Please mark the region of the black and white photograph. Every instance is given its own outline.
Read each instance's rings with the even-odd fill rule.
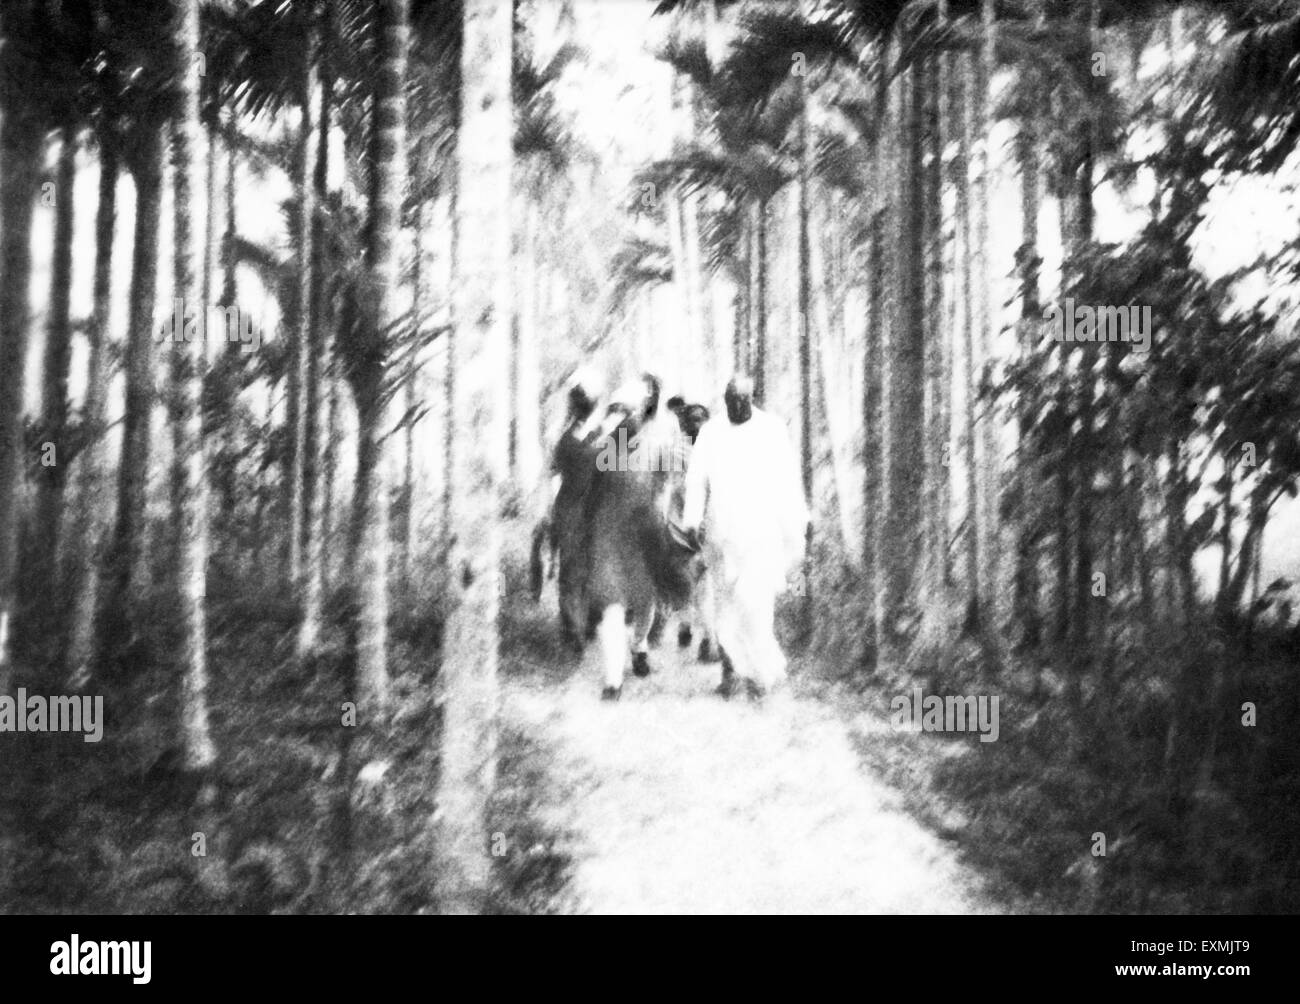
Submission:
[[[1,0],[0,5],[0,914],[15,918],[166,918],[180,934],[216,915],[778,915],[1145,918],[1102,947],[1069,949],[1103,975],[1251,976],[1247,919],[1300,911],[1300,0]],[[162,943],[106,940],[66,922],[22,966],[147,984]],[[959,929],[1011,951],[982,919]]]

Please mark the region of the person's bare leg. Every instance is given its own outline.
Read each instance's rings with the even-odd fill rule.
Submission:
[[[627,655],[628,638],[625,608],[620,604],[612,604],[603,611],[597,631],[603,668],[604,682],[602,698],[608,700],[617,700],[621,692],[624,671]]]
[[[661,642],[663,633],[666,626],[666,618],[662,611],[658,611],[652,619],[650,627],[647,636],[649,644],[658,647]]]
[[[717,605],[712,572],[706,569],[697,586],[693,606],[694,620],[700,639],[697,656],[700,662],[715,662],[720,658],[719,645],[716,633]]]
[[[786,659],[775,636],[774,623],[775,596],[771,586],[759,579],[745,584],[738,592],[738,604],[742,636],[746,645],[746,660],[750,677],[755,685],[751,690],[753,696],[763,696],[786,676]]]
[[[744,636],[744,626],[737,589],[719,588],[717,601],[716,637],[722,660],[722,680],[717,692],[724,697],[730,697],[750,671],[746,661],[747,642]]]

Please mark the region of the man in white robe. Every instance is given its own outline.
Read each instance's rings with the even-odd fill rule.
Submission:
[[[753,383],[747,376],[733,377],[724,394],[726,416],[711,419],[703,426],[695,443],[687,473],[683,525],[687,531],[700,533],[715,592],[717,637],[728,662],[751,696],[761,696],[785,677],[786,660],[774,633],[774,606],[777,593],[785,587],[787,573],[801,560],[809,515],[803,496],[797,460],[783,421],[752,405]]]

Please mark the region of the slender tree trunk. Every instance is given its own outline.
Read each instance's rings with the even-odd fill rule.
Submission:
[[[314,168],[312,144],[315,137],[313,95],[315,33],[309,30],[305,45],[303,76],[299,84],[299,104],[300,118],[297,155],[297,185],[300,203],[297,239],[297,313],[291,359],[292,375],[290,386],[296,389],[297,406],[290,409],[292,445],[289,478],[288,561],[289,579],[295,600],[301,605],[307,587],[303,559],[304,528],[306,521],[304,485],[308,422],[311,417],[307,399],[312,348],[312,317],[313,295],[312,275],[315,211]]]
[[[842,365],[843,351],[835,336],[839,326],[833,323],[830,306],[831,292],[827,287],[831,282],[831,268],[820,241],[809,238],[810,287],[813,311],[810,337],[814,340],[817,363],[818,390],[826,426],[826,436],[842,552],[848,564],[856,564],[858,540],[852,525],[852,500],[849,494],[848,432],[839,410],[845,395],[841,394],[842,380],[846,373]],[[830,234],[834,228],[834,211],[828,206],[821,222],[822,233]]]
[[[884,144],[884,178],[880,191],[885,202],[882,218],[885,245],[882,270],[879,431],[880,457],[877,493],[879,517],[875,537],[877,595],[876,624],[877,665],[894,664],[899,658],[894,616],[898,606],[897,594],[895,521],[890,516],[897,490],[894,471],[900,462],[894,398],[897,392],[898,347],[902,341],[903,298],[901,253],[904,225],[902,180],[905,172],[903,127],[905,72],[899,66],[902,46],[896,38],[888,43],[886,61],[896,72],[881,82],[884,122],[880,135]]]
[[[202,270],[202,298],[205,309],[214,304],[213,294],[215,271],[221,254],[220,225],[219,212],[221,204],[220,195],[221,144],[218,113],[214,111],[208,122],[206,130],[206,150],[207,156],[205,186],[205,223]]]
[[[29,330],[32,218],[42,162],[45,129],[39,102],[28,102],[25,95],[9,81],[0,81],[0,222],[0,695],[13,693],[13,634],[18,616],[19,543],[26,455],[23,428],[23,403]],[[0,45],[12,45],[11,35],[30,28],[32,14],[27,4],[14,2],[0,6]],[[13,838],[0,837],[0,855],[7,859],[0,866],[0,901],[10,902],[10,878]],[[30,758],[20,751],[8,769],[21,774],[30,770]]]
[[[896,325],[890,347],[889,398],[888,502],[885,507],[886,522],[884,566],[889,642],[902,643],[904,626],[914,605],[921,540],[924,482],[924,362],[925,344],[922,155],[922,119],[923,81],[915,63],[903,74],[899,96],[902,109],[900,200],[898,215]]]
[[[43,366],[42,420],[43,442],[55,446],[54,464],[40,467],[41,478],[37,504],[40,517],[40,563],[47,577],[46,603],[55,610],[61,610],[64,597],[57,585],[60,577],[59,546],[67,472],[72,453],[66,440],[68,413],[67,393],[71,353],[71,291],[77,143],[77,125],[70,121],[62,126],[55,187],[55,222],[52,254],[50,303],[47,318]]]
[[[224,306],[234,305],[238,299],[237,276],[237,261],[235,247],[235,241],[238,235],[237,222],[237,183],[238,163],[237,154],[233,146],[226,144],[225,197],[225,231],[222,247],[222,261],[223,277],[220,303]],[[237,351],[227,339],[226,351]]]
[[[125,356],[126,394],[122,448],[118,484],[118,508],[113,550],[114,585],[107,598],[111,608],[108,620],[115,635],[125,629],[124,642],[137,630],[136,615],[148,575],[144,543],[154,384],[152,363],[158,253],[158,238],[162,199],[162,128],[142,123],[131,140],[129,166],[135,183],[136,197],[128,337]],[[176,344],[167,343],[168,349],[180,351]]]
[[[212,269],[221,268],[221,284],[217,299],[217,307],[235,306],[238,296],[235,253],[236,225],[236,158],[233,146],[221,139],[219,112],[214,114],[209,156],[213,161],[222,160],[221,178],[223,193],[213,192],[215,202],[207,209],[213,232],[209,240],[214,247]],[[214,454],[212,491],[217,496],[218,527],[224,523],[225,535],[218,538],[239,562],[244,556],[239,546],[237,485],[239,460],[235,429],[227,412],[226,419],[216,427],[212,449]],[[240,345],[225,338],[211,375],[222,400],[234,403],[239,391],[237,382]],[[216,287],[215,273],[209,282]]]
[[[681,337],[690,347],[687,351],[694,351],[698,346],[699,319],[691,280],[690,263],[686,250],[684,216],[682,200],[679,192],[674,188],[667,195],[666,212],[670,251],[673,264],[673,278],[675,289],[683,310],[683,323],[680,329]]]
[[[1248,555],[1243,548],[1241,560],[1245,560],[1248,556],[1251,560],[1252,577],[1251,589],[1252,587],[1251,604],[1253,608],[1260,598],[1261,593],[1262,563],[1262,552],[1263,536],[1262,531],[1255,537],[1253,550]]]
[[[84,422],[87,436],[81,462],[81,485],[75,529],[80,541],[75,553],[87,556],[85,562],[75,565],[71,581],[72,611],[65,668],[71,678],[88,681],[94,640],[94,617],[108,529],[103,498],[107,481],[104,461],[106,357],[111,307],[112,257],[116,223],[116,192],[119,175],[118,155],[115,142],[106,130],[100,141],[100,174],[95,236],[96,243]]]
[[[381,732],[389,707],[389,683],[386,665],[387,580],[390,546],[386,472],[382,444],[383,428],[386,411],[380,404],[382,371],[374,366],[369,373],[352,378],[352,390],[357,412],[357,454],[353,506],[349,531],[348,566],[351,570],[350,581],[356,583],[358,603],[356,689],[354,697],[368,722]]]
[[[950,285],[946,278],[957,273],[955,229],[949,230],[944,215],[945,154],[955,134],[950,82],[954,76],[954,55],[943,50],[936,59],[938,119],[935,136],[936,144],[931,206],[935,217],[934,226],[937,236],[936,259],[934,263],[937,285],[933,322],[938,366],[935,429],[938,470],[937,524],[941,586],[946,590],[954,583],[950,545],[950,529],[953,470],[952,466],[954,346],[957,313],[955,277]],[[944,0],[942,14],[944,25],[948,23],[948,3]]]
[[[286,328],[290,333],[289,355],[285,378],[285,447],[281,460],[279,511],[282,526],[286,528],[281,540],[279,572],[291,586],[300,578],[302,524],[301,517],[302,489],[300,436],[305,426],[305,391],[299,370],[303,355],[299,344],[302,304],[297,302],[293,313],[286,317]]]
[[[799,358],[801,445],[801,477],[805,502],[812,513],[815,502],[813,492],[812,429],[812,404],[811,285],[810,188],[813,171],[813,154],[809,123],[809,97],[806,74],[798,77],[800,84],[798,211],[798,271]],[[812,542],[812,520],[806,529],[803,565],[803,588],[802,607],[803,629],[807,632],[811,627],[813,594],[811,576],[813,565]]]
[[[12,633],[16,616],[18,559],[24,473],[26,462],[22,415],[30,307],[31,227],[44,147],[44,127],[38,113],[13,101],[0,122],[0,209],[3,213],[3,226],[0,230],[0,688],[9,693]]]
[[[372,193],[369,260],[376,282],[375,330],[363,364],[353,366],[353,387],[358,413],[358,462],[353,518],[350,578],[359,593],[356,651],[357,700],[367,721],[381,726],[387,719],[390,689],[387,671],[387,638],[389,542],[389,498],[383,442],[384,409],[381,401],[385,348],[400,319],[397,300],[400,273],[398,247],[406,171],[405,131],[406,117],[405,91],[409,9],[407,0],[387,0],[379,6],[378,32],[382,59],[374,96]]]
[[[946,340],[943,288],[942,152],[940,105],[944,84],[940,70],[941,54],[933,54],[917,66],[923,78],[923,155],[924,262],[926,347],[924,357],[924,458],[925,480],[921,585],[918,597],[921,613],[917,652],[931,653],[940,650],[948,638],[947,599],[945,594],[947,551],[947,518],[942,506],[949,467],[947,463],[947,389],[942,382],[945,370]]]
[[[403,382],[404,400],[402,508],[398,536],[400,546],[398,578],[404,589],[409,589],[414,528],[415,456],[415,413],[418,403],[417,386],[419,349],[427,283],[424,267],[425,207],[423,198],[417,198],[413,207],[412,304],[412,319],[409,345],[404,364]],[[415,162],[417,172],[422,172],[425,163],[421,141],[416,147]]]
[[[258,467],[254,482],[254,486],[256,501],[252,524],[252,545],[251,564],[254,569],[261,569],[266,527],[265,512],[271,502],[270,491],[264,484],[265,478],[264,472],[269,465],[269,461],[264,460]],[[269,392],[263,399],[261,420],[263,428],[272,428],[274,402]],[[270,451],[268,447],[263,446],[262,453],[264,459]]]
[[[953,526],[953,500],[958,474],[961,445],[960,424],[955,413],[958,342],[961,330],[960,321],[963,305],[960,301],[963,250],[960,245],[960,235],[954,198],[954,210],[943,234],[944,259],[941,265],[944,303],[943,330],[943,348],[940,379],[943,438],[941,446],[941,463],[944,468],[939,505],[944,546],[943,576],[945,588],[950,592],[950,604],[957,584]],[[954,82],[960,75],[960,53],[948,53],[944,61],[944,106],[941,115],[944,126],[944,143],[959,146],[961,133],[960,117],[956,110]],[[944,180],[955,194],[964,180],[956,177],[955,155],[942,170]]]
[[[1245,515],[1245,529],[1231,576],[1225,580],[1218,604],[1218,615],[1225,621],[1232,615],[1238,612],[1248,584],[1253,574],[1257,576],[1260,553],[1259,549],[1268,514],[1276,497],[1270,498],[1273,488],[1259,485],[1251,494]],[[1226,546],[1231,547],[1229,527]]]
[[[954,172],[958,180],[956,205],[958,239],[961,255],[960,272],[961,331],[963,363],[963,425],[965,430],[963,464],[965,479],[968,615],[967,624],[978,624],[980,617],[981,593],[980,571],[983,555],[984,535],[977,531],[978,466],[976,428],[976,370],[972,230],[970,162],[973,143],[970,56],[959,53],[954,83],[954,114],[960,124],[958,151],[954,164]]]
[[[1096,342],[1080,345],[1079,404],[1080,429],[1077,449],[1072,450],[1077,466],[1075,497],[1076,511],[1074,607],[1073,613],[1074,651],[1082,657],[1091,639],[1095,601],[1092,595],[1093,553],[1092,509],[1095,468],[1092,458],[1096,420],[1093,381],[1098,359]],[[1082,157],[1073,178],[1073,197],[1077,202],[1074,218],[1073,243],[1069,248],[1071,278],[1082,278],[1082,254],[1093,239],[1094,221],[1093,195],[1096,137],[1096,125],[1088,115],[1088,132]],[[1094,51],[1098,42],[1099,0],[1091,0],[1089,30]],[[1088,97],[1097,98],[1095,79],[1090,73],[1086,78]]]
[[[884,599],[881,569],[884,489],[882,379],[885,364],[886,286],[885,240],[889,209],[887,182],[889,167],[887,128],[889,116],[888,47],[883,41],[878,46],[878,69],[872,91],[877,128],[871,155],[871,226],[869,238],[868,282],[863,385],[863,457],[864,477],[863,500],[864,525],[863,560],[865,593],[868,601],[868,620],[874,633],[878,660],[884,625]]]
[[[1021,284],[1021,315],[1019,329],[1019,349],[1023,359],[1030,359],[1035,349],[1042,311],[1039,289],[1039,272],[1040,268],[1038,222],[1041,200],[1037,118],[1029,112],[1021,121],[1016,141],[1016,151],[1020,169],[1022,238],[1018,252]],[[1032,460],[1024,451],[1027,419],[1022,418],[1020,425],[1021,456],[1016,466],[1022,511],[1017,536],[1016,577],[1014,598],[1015,614],[1019,627],[1019,643],[1029,649],[1037,648],[1041,642],[1042,627],[1039,606],[1039,568],[1032,526],[1039,517],[1030,510],[1029,498],[1035,487],[1030,467]]]
[[[518,295],[516,342],[513,355],[515,362],[514,432],[516,475],[520,489],[530,495],[536,492],[542,473],[540,394],[538,385],[537,320],[537,260],[539,235],[538,204],[542,196],[540,183],[534,178],[532,193],[524,199]]]
[[[489,873],[486,812],[495,781],[500,536],[498,496],[507,430],[500,367],[507,348],[511,298],[510,277],[511,229],[509,217],[512,149],[511,69],[511,4],[506,0],[465,0],[462,52],[462,121],[458,138],[453,295],[455,410],[466,421],[468,435],[453,439],[451,478],[458,486],[452,498],[451,588],[442,670],[445,696],[440,797],[442,826],[441,905],[448,913],[482,909]]]
[[[976,350],[978,354],[979,393],[983,393],[990,384],[994,333],[993,289],[990,262],[990,206],[993,120],[990,94],[994,67],[994,0],[983,0],[981,44],[971,90],[977,133],[973,195],[976,260]],[[1003,596],[998,521],[998,501],[1000,470],[995,408],[991,399],[976,407],[977,468],[975,533],[981,537],[980,549],[982,558],[979,568],[981,625],[988,643],[995,642],[1002,619]]]
[[[687,280],[690,286],[690,294],[694,306],[692,311],[696,319],[697,341],[690,348],[689,358],[695,359],[710,377],[718,376],[718,363],[710,282],[701,260],[701,240],[699,230],[699,198],[693,193],[681,193],[682,230]]]
[[[1186,515],[1191,496],[1186,467],[1177,443],[1169,442],[1166,451],[1168,473],[1165,486],[1166,538],[1169,571],[1173,595],[1169,621],[1174,630],[1190,631],[1197,620],[1195,587],[1192,567],[1193,547],[1187,531]],[[1186,747],[1186,728],[1190,716],[1191,694],[1197,670],[1196,662],[1186,662],[1175,669],[1170,720],[1167,728],[1163,764],[1167,784],[1173,787],[1180,781],[1179,770]],[[1187,428],[1190,415],[1184,413],[1173,416],[1173,428]]]
[[[340,382],[325,369],[324,381],[326,400],[326,436],[323,451],[323,467],[321,493],[322,522],[323,526],[322,536],[325,546],[326,555],[322,564],[322,581],[327,586],[338,570],[338,561],[331,561],[332,543],[337,532],[335,503],[340,431],[339,411],[341,406]]]
[[[314,209],[311,240],[309,297],[310,303],[307,380],[307,426],[305,439],[303,579],[301,585],[301,615],[297,638],[297,651],[300,658],[308,657],[319,647],[326,573],[325,555],[330,484],[325,477],[326,453],[332,432],[327,414],[328,400],[329,315],[323,206],[327,197],[333,82],[329,60],[332,34],[331,2],[321,4],[318,55],[316,66],[320,93],[315,158],[312,181]]]
[[[1223,603],[1226,597],[1230,576],[1235,509],[1233,502],[1234,483],[1231,457],[1225,456],[1223,460],[1224,468],[1222,482],[1224,486],[1221,507],[1221,525],[1219,533],[1221,552],[1218,581],[1216,613],[1220,622],[1225,621],[1231,610],[1225,610]],[[1244,562],[1249,552],[1243,546],[1239,560]]]
[[[446,344],[443,370],[443,455],[442,528],[441,553],[449,571],[452,553],[454,485],[454,466],[456,441],[462,429],[456,410],[457,376],[455,369],[457,354],[457,331],[454,321],[443,336]],[[455,273],[455,262],[459,238],[456,229],[459,202],[458,195],[459,171],[451,171],[449,181],[447,198],[444,203],[436,203],[437,220],[444,225],[435,228],[443,237],[438,246],[443,251],[447,266],[448,286]],[[548,291],[548,302],[554,293]]]
[[[206,777],[216,763],[216,751],[208,725],[206,643],[207,494],[201,402],[205,362],[205,344],[201,339],[189,344],[173,343],[170,347],[182,364],[176,368],[173,392],[177,416],[182,425],[184,452],[176,461],[182,470],[177,580],[181,611],[181,646],[182,684],[180,733],[186,769]],[[199,40],[199,0],[178,0],[180,19],[176,34],[178,67],[179,113],[172,126],[172,158],[175,189],[174,212],[175,293],[185,305],[199,304],[202,286],[198,275],[200,244],[192,206],[201,188],[199,94],[201,79],[196,58]]]

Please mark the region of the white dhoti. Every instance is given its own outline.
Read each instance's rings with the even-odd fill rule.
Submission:
[[[775,596],[784,588],[786,571],[800,557],[808,515],[802,493],[797,464],[782,422],[756,408],[747,422],[734,426],[725,419],[711,419],[700,432],[687,473],[683,522],[688,526],[704,526],[705,555],[716,606],[716,635],[736,674],[766,689],[785,677],[786,660],[774,633]]]
[[[767,689],[785,679],[786,659],[775,636],[774,609],[779,583],[766,568],[754,567],[740,555],[728,556],[713,550],[714,562],[711,572],[716,610],[716,629],[717,639],[737,675]]]

